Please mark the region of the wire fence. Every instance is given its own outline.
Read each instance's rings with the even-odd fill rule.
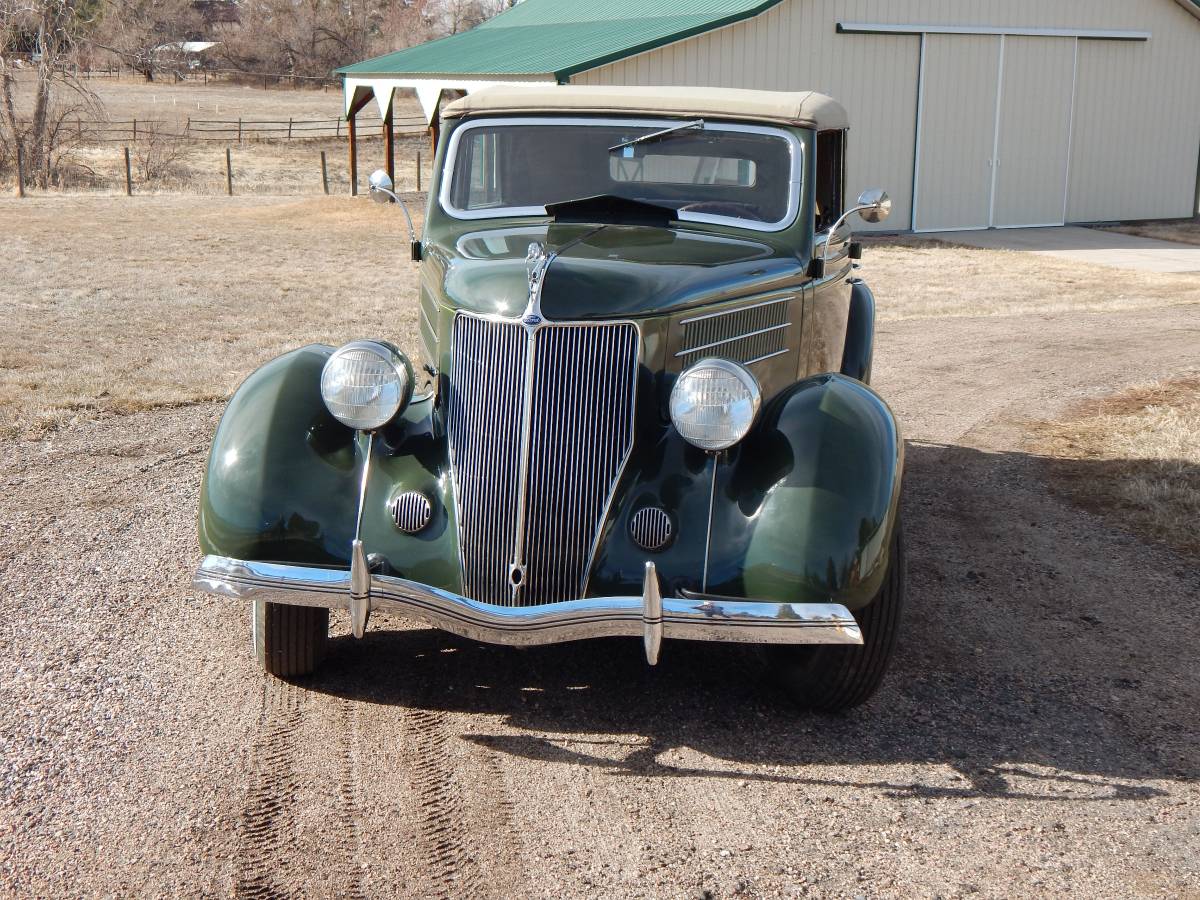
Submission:
[[[222,120],[189,118],[185,120],[138,119],[101,121],[78,118],[63,123],[78,144],[127,143],[166,138],[194,141],[211,141],[238,144],[255,141],[290,141],[294,140],[340,138],[348,135],[348,123],[342,118],[254,120],[241,118]],[[392,125],[397,136],[423,134],[427,126],[423,119],[418,117],[396,117]],[[359,135],[366,137],[376,133],[382,134],[385,126],[381,118],[360,116],[356,122]]]
[[[86,164],[48,190],[55,193],[119,192],[131,197],[146,194],[248,195],[367,194],[369,173],[384,166],[381,142],[376,139],[361,148],[356,184],[352,183],[347,156],[338,151],[311,147],[283,157],[246,148],[202,146],[176,156],[172,148],[158,148],[148,144],[101,148],[88,156]],[[429,184],[432,174],[432,160],[427,152],[409,146],[394,157],[395,187],[399,193],[423,192]],[[14,193],[19,197],[42,192],[24,180],[23,162],[19,153],[12,179],[0,173],[0,194]]]
[[[206,65],[194,68],[185,65],[174,68],[166,67],[159,68],[154,75],[157,80],[174,83],[188,82],[205,84],[225,82],[270,87],[285,87],[296,90],[303,89],[319,89],[324,92],[341,89],[341,80],[327,76],[314,76],[291,73],[264,73]],[[109,65],[100,67],[58,66],[60,70],[65,71],[82,80],[103,79],[117,80],[125,78],[145,81],[145,74],[126,66]]]

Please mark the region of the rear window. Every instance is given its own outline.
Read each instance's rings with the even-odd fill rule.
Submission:
[[[646,184],[718,185],[755,188],[757,165],[754,160],[730,157],[684,155],[648,154],[640,158],[625,159],[615,155],[610,158],[610,177],[616,182],[636,182]]]

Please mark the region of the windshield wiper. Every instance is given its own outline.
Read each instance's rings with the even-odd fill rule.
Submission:
[[[705,124],[704,119],[698,119],[693,121],[643,135],[639,137],[616,145],[609,148],[610,153],[629,147],[657,140],[685,130],[696,129],[704,130]]]

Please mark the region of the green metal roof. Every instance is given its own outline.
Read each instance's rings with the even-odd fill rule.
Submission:
[[[752,17],[778,4],[779,0],[559,0],[526,0],[474,29],[338,69],[337,73],[349,75],[552,75],[561,80],[580,72]]]

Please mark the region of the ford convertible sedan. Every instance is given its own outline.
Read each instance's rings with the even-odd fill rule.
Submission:
[[[254,647],[263,669],[284,679],[310,674],[325,655],[331,609],[347,610],[351,632],[361,638],[371,613],[393,613],[475,640],[519,647],[605,637],[641,639],[650,665],[672,640],[760,644],[774,681],[809,707],[830,710],[861,704],[878,688],[895,641],[905,582],[899,503],[903,450],[894,416],[870,386],[875,300],[855,271],[862,249],[847,226],[852,213],[876,223],[891,209],[886,193],[868,190],[852,205],[843,198],[847,120],[842,106],[822,94],[707,89],[554,87],[485,89],[447,106],[421,238],[408,228],[420,272],[419,347],[398,347],[384,334],[335,347],[312,344],[289,353],[253,372],[232,397],[214,438],[202,488],[196,588],[252,606]],[[399,202],[385,172],[370,179],[376,200]],[[397,318],[408,315],[408,299],[397,299]]]

